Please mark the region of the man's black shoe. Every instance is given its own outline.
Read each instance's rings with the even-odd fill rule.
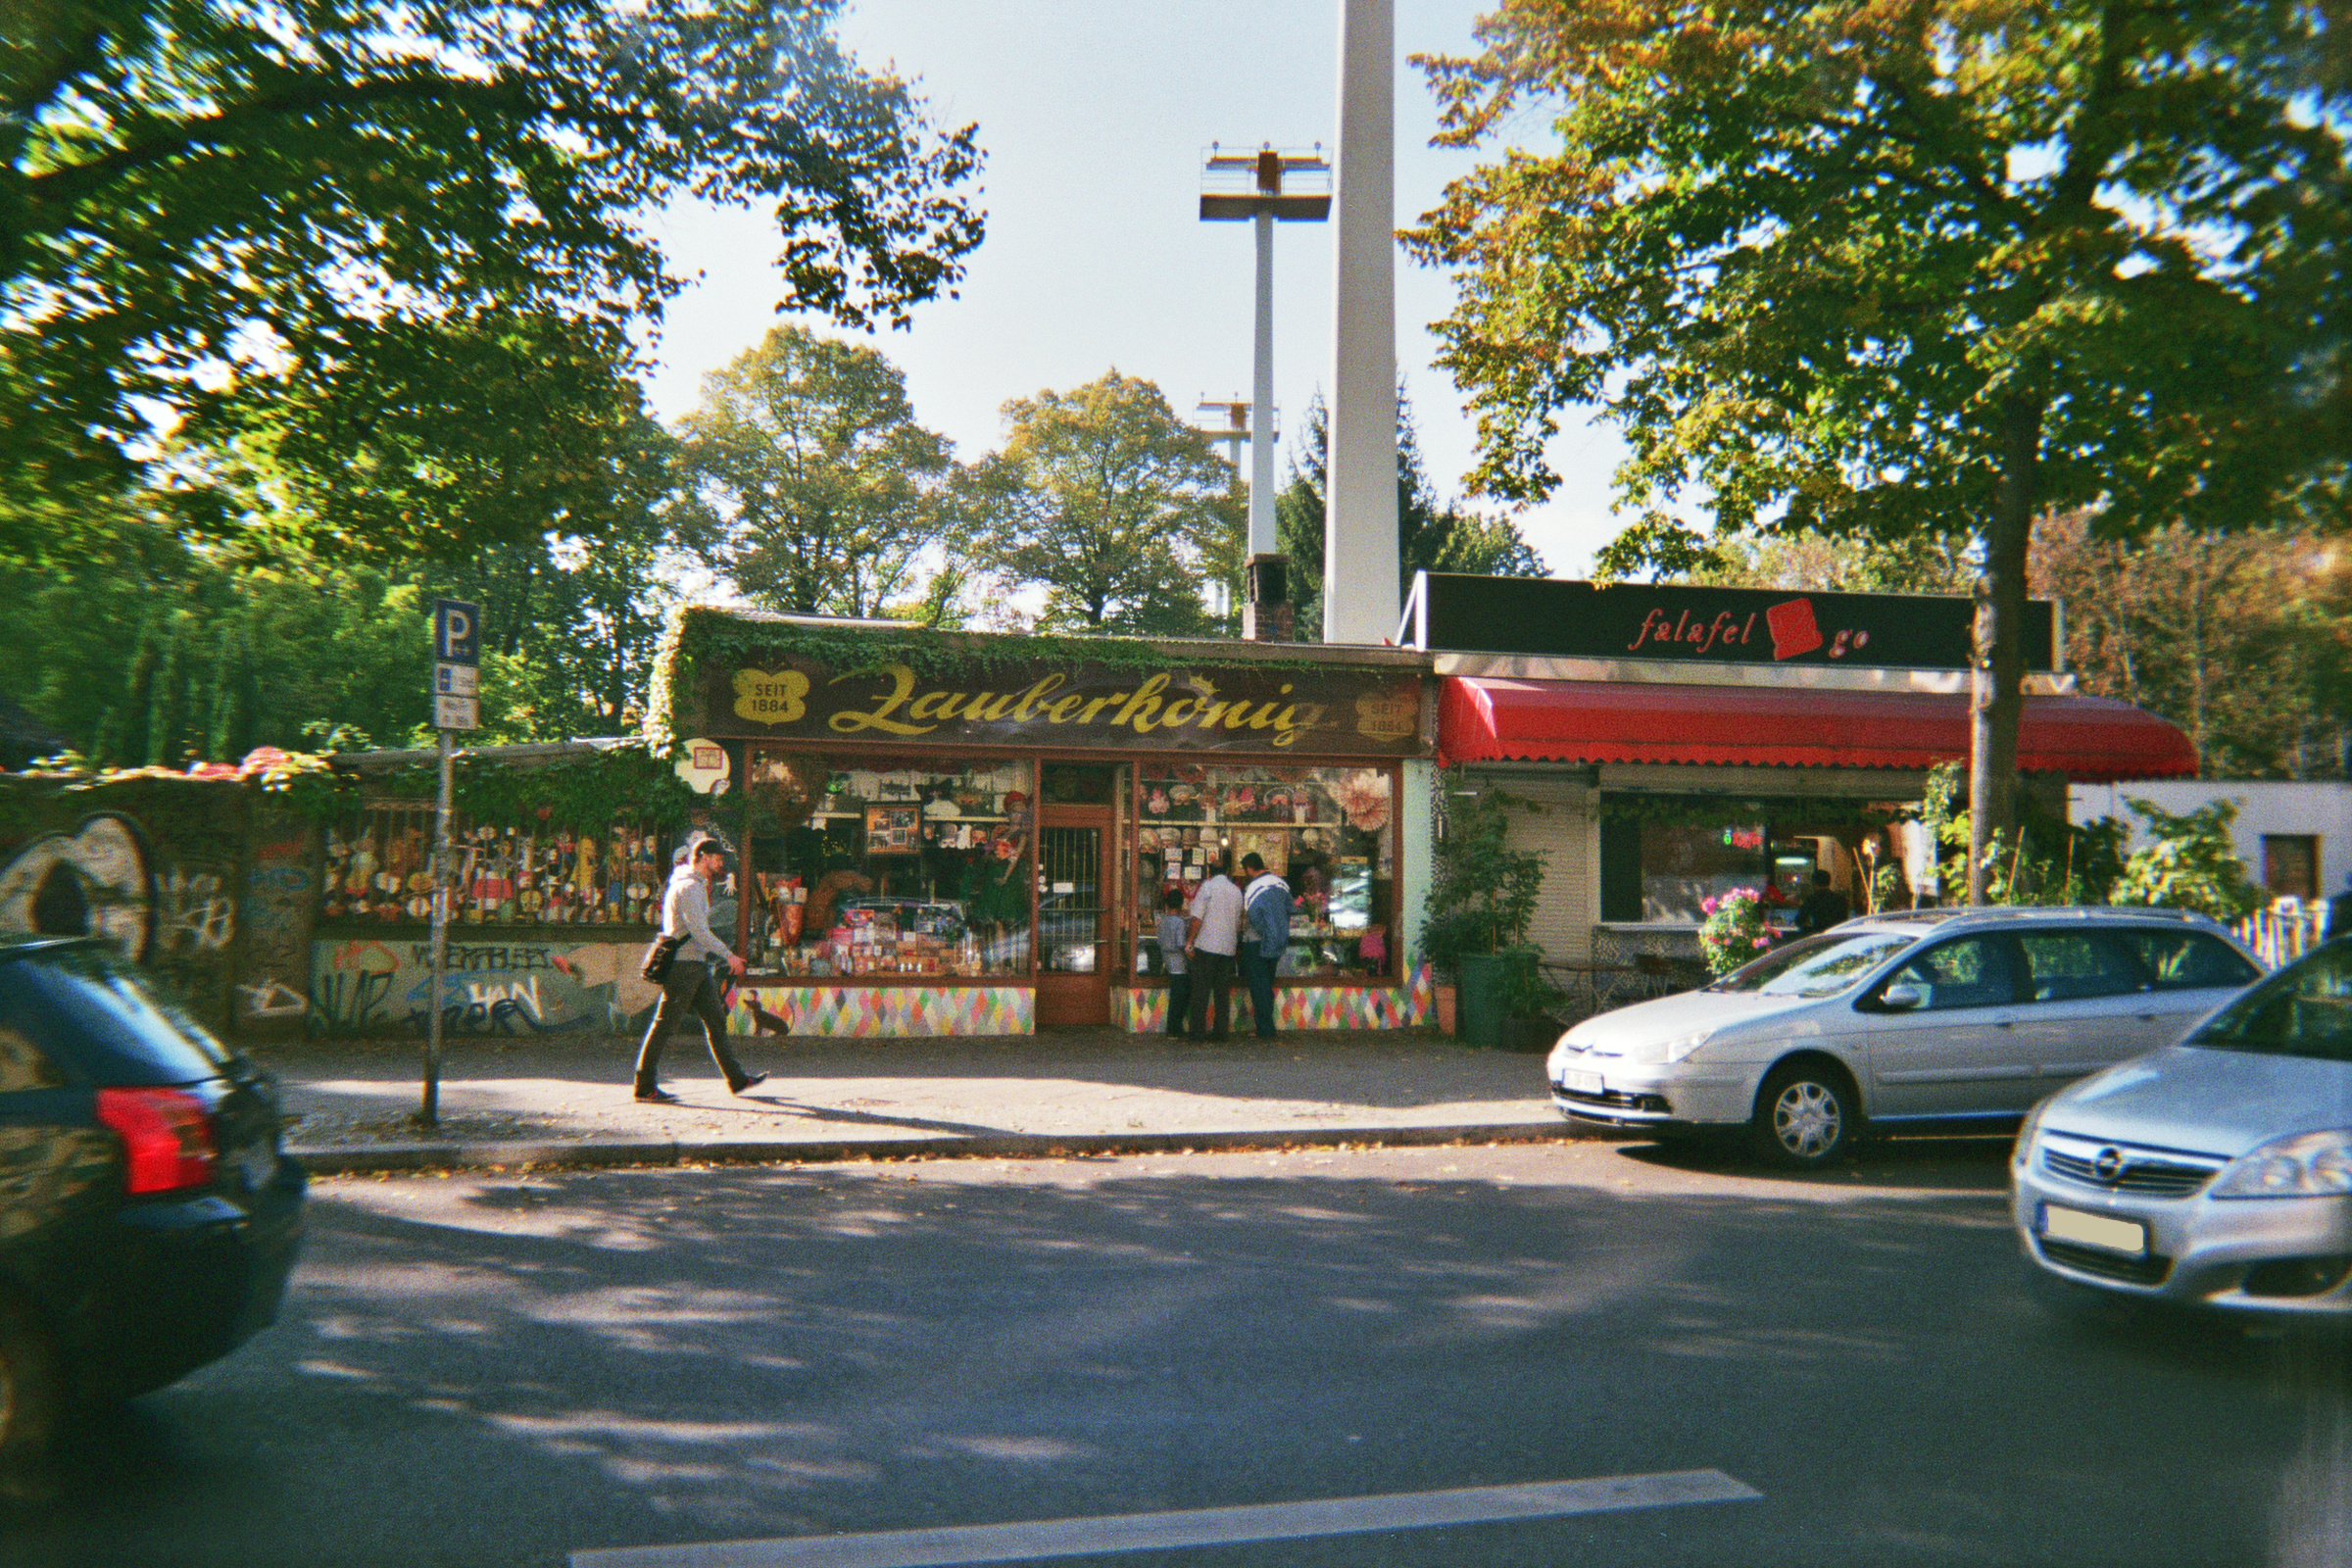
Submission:
[[[741,1083],[733,1086],[732,1093],[740,1097],[766,1080],[769,1075],[763,1072],[750,1073]]]
[[[638,1102],[655,1103],[676,1103],[679,1098],[674,1094],[659,1088],[648,1090],[639,1090],[634,1097]]]

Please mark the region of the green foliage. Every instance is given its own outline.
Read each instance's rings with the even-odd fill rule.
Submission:
[[[245,565],[142,529],[116,561],[48,573],[0,569],[0,606],[8,607],[17,652],[4,675],[13,695],[98,764],[182,766],[193,758],[234,761],[257,745],[306,752],[323,728],[398,746],[430,729],[430,600],[446,594],[485,606],[481,744],[629,732],[639,724],[667,592],[653,567],[663,547],[659,520],[648,516],[595,544],[554,536],[477,550],[464,567],[332,564],[299,554],[270,566]]]
[[[915,423],[902,373],[877,351],[817,336],[800,325],[782,325],[706,380],[702,404],[685,421],[678,479],[705,533],[722,542],[718,553],[738,588],[762,607],[787,612],[871,617],[914,584],[920,551],[941,532],[943,481],[951,466],[947,441]]]
[[[1914,537],[2017,502],[2003,486],[2027,485],[2026,511],[2103,502],[2102,532],[2172,519],[2221,525],[2258,515],[2326,436],[2295,405],[2317,365],[2309,335],[2331,308],[2324,258],[2347,230],[2337,80],[2316,80],[2305,67],[2327,47],[2318,10],[2277,2],[2152,11],[2070,0],[2034,10],[1735,0],[1697,15],[1667,0],[1505,0],[1481,28],[1481,56],[1423,62],[1446,106],[1446,141],[1466,148],[1521,133],[1548,109],[1557,147],[1517,152],[1456,180],[1409,246],[1460,273],[1444,359],[1481,411],[1481,488],[1523,501],[1551,493],[1544,444],[1560,408],[1596,406],[1632,445],[1620,491],[1642,519],[1609,561],[1688,564],[1700,548],[1664,508],[1683,491],[1705,493],[1721,527]]]
[[[1765,955],[1773,943],[1760,893],[1755,889],[1736,888],[1702,901],[1703,917],[1697,937],[1710,975],[1726,975]]]
[[[1984,852],[1984,903],[2008,905],[2067,906],[2105,904],[2124,869],[2122,846],[2128,835],[2126,825],[2107,818],[2080,825],[2040,811],[2028,798],[2017,826],[1989,834]],[[1965,804],[1966,773],[1959,763],[1945,762],[1931,768],[1924,796],[1911,812],[1935,836],[1946,890],[1964,885],[1974,826]]]
[[[1418,570],[1487,575],[1539,577],[1545,574],[1544,564],[1507,517],[1483,515],[1454,503],[1441,503],[1419,451],[1409,401],[1400,383],[1398,391],[1397,470],[1399,577],[1400,600]],[[1303,640],[1321,637],[1322,580],[1325,560],[1328,413],[1319,395],[1309,405],[1303,431],[1295,449],[1289,482],[1277,498],[1278,547],[1290,557],[1291,596],[1297,610],[1297,633]]]
[[[1486,785],[1474,794],[1456,788],[1449,792],[1445,833],[1437,847],[1433,882],[1424,908],[1420,951],[1439,971],[1455,974],[1465,954],[1499,953],[1524,946],[1541,895],[1548,852],[1511,850],[1507,841],[1512,811],[1541,812],[1542,808]]]
[[[1534,944],[1522,943],[1500,950],[1494,997],[1504,1018],[1531,1019],[1544,1017],[1567,1001],[1567,993],[1547,979],[1542,970],[1543,950]]]
[[[2085,692],[2129,701],[2178,723],[2196,748],[2201,778],[2342,777],[2352,731],[2352,560],[2338,543],[2315,532],[2277,528],[2225,537],[2179,527],[2159,529],[2132,542],[2099,539],[2087,515],[2047,518],[2037,527],[2033,556],[2034,591],[2065,605],[2066,663]]]
[[[1445,105],[1442,142],[1510,149],[1457,180],[1406,243],[1422,259],[1457,271],[1442,359],[1480,415],[1477,490],[1524,504],[1557,486],[1545,450],[1564,408],[1591,407],[1625,435],[1618,507],[1635,520],[1599,557],[1603,572],[1692,571],[1712,562],[1693,511],[1710,514],[1715,537],[1814,533],[1893,541],[1944,535],[1968,518],[1982,539],[1979,636],[1992,688],[1975,763],[1977,880],[1991,832],[2013,826],[2026,558],[2035,517],[2094,506],[2101,535],[2126,538],[2167,523],[2229,531],[2304,507],[2334,519],[2342,514],[2345,310],[2339,261],[2352,221],[2342,144],[2352,78],[2315,64],[2332,58],[2339,19],[2292,0],[2157,8],[2064,0],[2030,8],[1940,0],[1895,9],[1863,1],[1503,0],[1479,28],[1479,56],[1424,62]],[[1547,114],[1556,146],[1528,146],[1530,128]]]
[[[911,305],[953,290],[983,219],[959,192],[981,158],[970,130],[933,132],[906,82],[860,73],[833,37],[839,2],[541,0],[532,6],[437,0],[393,9],[292,0],[261,9],[207,0],[12,7],[0,55],[0,558],[90,560],[124,521],[218,532],[232,523],[210,485],[146,452],[157,409],[236,424],[246,400],[303,402],[304,466],[324,473],[343,456],[413,472],[489,446],[506,466],[539,466],[503,423],[466,442],[463,416],[487,411],[511,374],[533,400],[547,384],[525,344],[494,334],[448,333],[489,318],[561,321],[561,335],[610,361],[676,289],[642,216],[682,195],[774,213],[787,308],[820,311],[847,324],[905,320]],[[468,523],[455,508],[413,519],[394,495],[346,514],[350,541],[415,540]],[[453,368],[486,377],[470,394],[437,378]],[[400,391],[440,386],[439,408]]]
[[[1815,530],[1787,534],[1738,535],[1715,538],[1708,547],[1709,564],[1692,570],[1688,580],[1702,585],[1828,592],[1963,595],[1972,592],[1978,573],[1969,534],[1927,532],[1889,539],[1840,539]]]
[[[1041,628],[1132,635],[1200,636],[1214,630],[1201,592],[1203,575],[1229,548],[1235,516],[1229,466],[1212,452],[1204,435],[1177,418],[1157,385],[1113,371],[1066,395],[1050,391],[1004,406],[1010,430],[1004,449],[976,465],[960,486],[961,545],[1009,591],[1039,585],[1047,591]]]
[[[2245,864],[2235,854],[2230,833],[2238,811],[2235,802],[2218,801],[2185,814],[2171,813],[2147,801],[2127,797],[2127,806],[2144,821],[2150,841],[2131,853],[2109,901],[2118,905],[2177,907],[2198,911],[2229,922],[2245,917],[2267,903],[2265,892],[2251,884]]]

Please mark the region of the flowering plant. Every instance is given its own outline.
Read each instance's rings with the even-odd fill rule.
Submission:
[[[1735,888],[1701,902],[1705,916],[1698,934],[1709,974],[1721,976],[1754,960],[1771,948],[1773,939],[1765,914],[1762,897],[1754,888]]]

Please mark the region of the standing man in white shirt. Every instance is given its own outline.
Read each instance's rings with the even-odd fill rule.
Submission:
[[[663,1045],[682,1017],[690,1011],[701,1021],[711,1055],[731,1091],[739,1096],[764,1080],[767,1074],[746,1072],[728,1048],[720,982],[707,960],[721,957],[736,976],[744,973],[745,961],[718,939],[709,924],[709,883],[725,870],[726,849],[718,839],[699,834],[691,837],[664,892],[662,931],[665,937],[684,933],[690,938],[677,951],[634,1068],[636,1101],[668,1104],[678,1098],[660,1087],[658,1065]]]
[[[1209,1024],[1205,1038],[1214,1041],[1228,1040],[1230,1032],[1231,988],[1244,912],[1243,893],[1226,875],[1221,852],[1188,907],[1186,952],[1192,980],[1188,1026],[1195,1038],[1201,1038],[1204,1022]]]

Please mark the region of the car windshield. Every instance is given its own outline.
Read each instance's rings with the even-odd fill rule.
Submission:
[[[2352,942],[2332,943],[2274,975],[2223,1009],[2185,1041],[2186,1045],[2262,1054],[2352,1061]]]
[[[220,1075],[232,1058],[226,1049],[181,1008],[162,995],[144,976],[98,944],[74,944],[0,959],[0,1028],[11,1028],[33,1042],[53,1060],[82,1063],[105,1084],[123,1087],[192,1083]]]
[[[1866,930],[1858,932],[1827,932],[1798,940],[1706,986],[1706,992],[1744,993],[1811,999],[1833,997],[1852,987],[1880,965],[1922,940],[1917,934],[1884,930]]]

